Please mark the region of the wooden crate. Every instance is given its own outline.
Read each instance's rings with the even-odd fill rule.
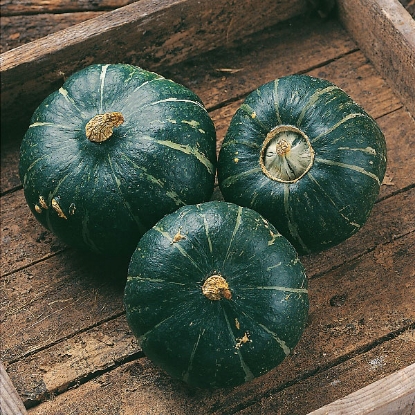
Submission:
[[[373,402],[401,401],[406,414],[415,412],[413,389],[415,353],[415,185],[415,22],[397,0],[338,0],[335,13],[324,19],[304,0],[239,0],[142,0],[1,54],[2,109],[1,194],[2,263],[1,292],[1,359],[29,414],[306,414],[367,386]],[[326,78],[345,90],[375,118],[385,134],[388,147],[388,166],[385,180],[369,221],[358,234],[338,246],[320,254],[301,257],[310,280],[310,321],[296,350],[279,367],[260,378],[232,390],[207,391],[193,390],[168,377],[145,358],[127,326],[122,301],[127,263],[96,259],[68,248],[39,225],[26,207],[17,171],[19,143],[35,107],[72,72],[94,62],[127,62],[158,72],[191,88],[203,99],[216,125],[219,146],[233,114],[249,91],[274,78],[297,72]],[[402,380],[403,373],[410,381],[405,393],[386,392],[374,382],[391,375]],[[317,413],[353,413],[334,405]]]

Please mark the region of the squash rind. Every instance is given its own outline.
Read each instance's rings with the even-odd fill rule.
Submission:
[[[216,163],[216,135],[213,123],[199,98],[187,88],[161,76],[130,65],[115,64],[111,65],[92,65],[70,76],[61,88],[46,98],[35,111],[21,146],[19,171],[28,205],[39,222],[69,245],[101,254],[130,256],[136,245],[139,237],[162,217],[183,205],[203,202],[209,199],[213,191]],[[108,141],[98,143],[89,141],[85,132],[86,125],[96,114],[121,113],[124,123],[117,125]],[[38,200],[42,200],[47,207],[43,209]],[[61,211],[52,208],[52,200]]]
[[[214,201],[196,205],[183,207],[162,219],[142,237],[130,262],[124,300],[129,325],[147,356],[171,375],[194,386],[211,388],[235,386],[262,375],[281,363],[298,342],[306,324],[308,313],[307,277],[294,248],[277,230],[255,211],[225,202]],[[225,279],[231,294],[218,299],[208,299],[203,292],[203,284],[213,275],[220,275]],[[183,237],[175,243],[174,236],[179,230]]]
[[[249,95],[233,117],[220,150],[218,162],[218,181],[224,200],[255,209],[270,221],[294,246],[300,254],[318,252],[338,244],[357,232],[365,223],[377,198],[386,168],[386,143],[382,132],[375,121],[341,89],[325,80],[304,75],[290,75],[263,85]],[[265,175],[260,166],[260,154],[263,143],[268,133],[280,125],[290,125],[303,131],[310,141],[314,154],[313,164],[300,180],[284,183],[273,180]]]

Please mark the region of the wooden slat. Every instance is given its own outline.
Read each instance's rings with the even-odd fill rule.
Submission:
[[[259,407],[254,405],[262,398],[268,399],[294,384],[313,377],[315,373],[330,369],[389,340],[392,331],[398,333],[409,329],[415,322],[415,311],[411,305],[415,294],[415,286],[409,276],[414,277],[412,259],[415,254],[415,232],[405,237],[386,245],[316,279],[310,280],[310,321],[300,342],[292,355],[277,368],[262,377],[239,387],[228,390],[208,391],[191,390],[180,382],[172,380],[145,358],[141,358],[133,363],[124,365],[82,385],[78,388],[57,396],[51,401],[34,408],[32,413],[51,414],[59,408],[68,413],[82,407],[86,413],[126,413],[134,407],[142,413],[184,413],[213,414],[234,413],[252,406],[251,414],[260,414]],[[413,346],[400,344],[401,354],[391,355],[389,359],[399,367],[399,355],[407,364],[414,363]],[[337,295],[346,293],[345,301],[340,304],[331,304],[330,299]],[[373,382],[380,373],[369,372],[363,380],[366,384]],[[263,413],[276,413],[281,401],[276,399],[271,410]],[[60,362],[54,368],[64,367],[71,363]],[[18,361],[12,373],[19,375]],[[47,372],[37,376],[50,380]],[[309,397],[319,392],[310,388]],[[28,374],[34,368],[34,360],[30,368],[26,368]],[[367,371],[370,363],[361,369]],[[69,357],[76,362],[77,356]],[[65,351],[66,342],[61,345]],[[291,413],[287,410],[281,413]]]
[[[415,363],[409,366],[371,384],[341,399],[310,413],[310,415],[317,415],[338,414],[343,413],[365,415],[365,414],[378,415],[411,415],[415,407]]]
[[[402,101],[411,113],[415,115],[415,21],[397,0],[338,0],[339,18],[366,55],[373,63],[381,75],[385,77],[393,88],[400,96]]]
[[[398,336],[375,345],[363,353],[352,357],[328,368],[321,368],[315,373],[297,380],[293,384],[264,396],[237,414],[241,415],[274,414],[274,413],[304,415],[323,406],[354,392],[398,371],[404,367],[413,364],[415,352],[415,333],[414,329],[408,329]],[[330,411],[322,412],[326,415],[364,415],[358,406],[354,412],[353,405],[338,411]],[[413,415],[409,412],[398,412],[393,415]]]
[[[24,415],[27,413],[22,401],[10,379],[6,371],[2,362],[0,360],[0,413],[3,415]]]
[[[48,326],[43,325],[39,328],[35,325],[32,329],[32,335],[40,344],[43,336],[48,336],[50,342],[57,343],[37,354],[35,359],[31,355],[11,365],[15,383],[28,402],[36,402],[44,397],[62,390],[67,386],[87,378],[89,374],[114,366],[114,360],[123,361],[129,360],[137,351],[125,321],[124,315],[79,334],[63,329],[68,324],[64,313],[71,312],[71,304],[67,300],[69,291],[75,292],[70,286],[70,279],[66,285],[60,284],[61,296],[57,296],[52,288],[50,279],[40,280],[40,288],[33,284],[31,289],[37,292],[45,283],[49,285],[49,295],[37,295],[34,301],[41,303],[37,307],[31,306],[32,314],[38,313],[38,308],[46,309],[51,297],[55,303],[70,306],[48,317],[50,327],[55,319],[61,320],[62,330],[51,338],[53,331],[48,330]],[[406,195],[390,198],[375,206],[383,209],[374,213],[373,224],[382,222],[390,237],[375,242],[385,244],[396,238],[401,238],[411,232],[415,232],[415,224],[410,207],[415,205],[415,188]],[[330,254],[317,256],[308,261],[304,261],[308,275],[312,278],[325,273],[334,267],[363,255],[366,251],[373,249],[373,245],[368,247],[360,245],[360,253],[355,245],[359,246],[359,237],[348,245],[354,248],[345,249],[343,255]],[[26,317],[27,311],[24,306],[16,312],[16,320],[10,315],[5,317],[4,328],[12,327],[11,321],[13,321],[14,337],[19,337],[19,325],[23,331],[27,325],[16,323],[17,317]],[[23,304],[28,302],[31,294],[25,292],[27,286],[22,285],[23,290],[15,293]],[[95,292],[100,295],[102,304],[109,300],[100,286]],[[374,227],[373,232],[364,235],[372,244],[377,235]],[[340,307],[347,300],[341,292],[335,306]],[[5,338],[5,346],[13,350],[17,350],[10,338]],[[100,333],[104,332],[109,344],[101,343]],[[91,314],[90,324],[95,324],[94,314]],[[68,356],[62,357],[62,349],[67,350]],[[367,297],[367,307],[370,308],[371,297]],[[88,351],[84,345],[81,350],[79,344],[89,344]],[[406,231],[397,230],[396,225],[400,225]],[[78,305],[84,310],[88,303]],[[32,280],[37,277],[34,270]],[[412,221],[412,227],[405,223]],[[82,268],[80,278],[84,278]],[[59,336],[66,335],[68,340]],[[14,360],[18,359],[18,355],[14,355]],[[120,298],[115,303],[120,304]],[[38,385],[45,385],[40,389]],[[408,211],[403,211],[402,206]],[[42,367],[37,369],[33,366]]]
[[[2,53],[48,35],[67,28],[74,25],[98,16],[105,12],[89,11],[74,13],[50,14],[25,15],[9,16],[5,16],[2,8],[2,15],[0,19],[1,25],[1,34],[0,52]]]
[[[265,1],[253,4],[251,0],[240,1],[236,9],[232,0],[142,0],[121,8],[18,48],[4,53],[0,56],[2,92],[1,96],[2,112],[2,127],[9,126],[18,119],[27,118],[41,101],[61,83],[63,76],[94,62],[128,62],[153,70],[169,63],[178,62],[219,46],[226,44],[306,11],[308,6],[306,0]]]
[[[1,6],[2,16],[8,16],[41,13],[65,13],[69,12],[109,10],[121,7],[139,0],[96,0],[92,1],[88,0],[79,0],[75,1],[71,0],[39,0],[35,1],[31,0],[21,0],[17,1],[13,0],[1,0]]]

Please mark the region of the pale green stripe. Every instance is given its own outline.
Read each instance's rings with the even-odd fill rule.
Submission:
[[[187,99],[170,98],[166,98],[161,100],[155,101],[140,108],[148,107],[146,106],[152,106],[156,105],[160,103],[171,102],[183,102],[190,103],[194,105],[196,105],[201,108],[205,111],[207,112],[206,108],[200,102]]]
[[[65,129],[72,131],[74,131],[72,126],[63,125],[61,124],[57,124],[50,122],[36,122],[32,124],[28,127],[31,128],[45,126],[55,127]],[[74,130],[76,131],[80,131],[78,130]]]
[[[228,259],[231,247],[236,234],[241,224],[242,207],[240,206],[239,205],[238,210],[237,217],[235,222],[235,226],[231,237],[229,243],[227,251],[225,258],[224,262],[225,261]]]
[[[198,337],[194,346],[192,350],[191,355],[189,361],[188,367],[185,373],[182,378],[185,382],[188,381],[189,377],[189,375],[193,367],[193,363],[196,352],[197,349],[201,338],[203,335],[205,331],[205,329],[202,329],[198,336]]]
[[[151,141],[156,143],[170,148],[193,156],[206,167],[210,174],[214,174],[215,170],[214,166],[207,157],[198,151],[194,148],[188,145],[178,144],[168,140],[159,140],[149,136],[143,136],[140,138]]]
[[[272,331],[262,324],[259,324],[259,326],[273,337],[275,341],[279,344],[285,355],[287,356],[289,355],[291,351],[290,349],[282,339],[280,339],[278,335]]]
[[[258,125],[265,131],[268,132],[269,128],[266,127],[258,118],[256,112],[247,104],[245,103],[240,106],[240,110],[244,112]]]
[[[371,147],[361,148],[343,147],[339,147],[338,150],[345,151],[355,151],[364,153],[372,155],[376,155],[376,151],[375,149]]]
[[[100,84],[100,112],[102,115],[103,111],[103,95],[105,80],[107,69],[109,65],[104,65],[101,70],[100,79],[101,83]]]
[[[320,90],[316,91],[310,98],[306,105],[304,106],[302,111],[297,121],[297,126],[299,127],[300,126],[302,121],[305,114],[318,100],[321,96],[335,89],[340,89],[337,87],[332,85]]]
[[[354,222],[350,221],[350,219],[341,213],[341,210],[332,199],[326,192],[316,179],[312,176],[310,172],[307,174],[310,179],[311,180],[318,186],[320,190],[324,195],[330,202],[334,207],[340,216],[348,223],[353,226],[357,228],[361,227],[362,226]]]
[[[364,168],[357,166],[343,163],[334,161],[332,160],[323,159],[319,157],[315,157],[315,161],[323,164],[335,166],[352,170],[365,175],[371,178],[377,182],[380,187],[381,184],[379,178],[374,174],[365,170]]]
[[[276,286],[258,286],[256,287],[242,287],[239,289],[244,290],[272,290],[277,291],[288,292],[306,294],[308,293],[308,290],[303,288],[295,288]]]
[[[341,125],[351,119],[358,117],[366,117],[366,115],[361,113],[351,113],[353,114],[349,114],[335,124],[327,130],[321,134],[315,137],[310,139],[311,142],[314,143],[319,139],[324,136],[330,133],[336,129]]]
[[[78,112],[82,114],[82,112],[75,103],[75,101],[69,95],[68,91],[61,87],[58,91],[69,103],[75,107]]]
[[[279,106],[278,93],[278,89],[279,79],[276,79],[274,82],[274,104],[276,113],[276,117],[279,124],[282,124],[282,122],[279,111]]]
[[[184,201],[182,201],[177,193],[171,190],[165,191],[164,186],[163,182],[152,175],[150,175],[144,167],[137,164],[132,161],[126,154],[122,153],[121,155],[135,168],[141,170],[143,175],[147,178],[146,179],[153,183],[157,185],[164,190],[166,195],[167,196],[174,201],[174,203],[178,206],[182,206],[186,204]]]
[[[271,266],[267,267],[267,271],[269,271],[282,265],[282,262],[280,262],[276,264]]]
[[[177,314],[174,314],[169,317],[168,317],[157,324],[156,325],[141,336],[138,339],[139,344],[143,343],[151,332],[152,332],[166,322],[171,319],[177,317]]]
[[[205,215],[201,213],[201,215],[203,219],[204,224],[205,232],[209,247],[210,252],[211,252],[212,254],[213,250],[212,242],[210,237],[209,228]]]
[[[142,222],[139,217],[134,214],[132,209],[123,192],[121,188],[121,182],[119,178],[118,178],[114,169],[112,159],[110,155],[108,153],[108,160],[109,164],[115,184],[116,184],[118,191],[121,196],[123,203],[131,218],[133,218],[134,222],[135,222],[140,233],[144,234],[148,229]]]
[[[236,354],[238,355],[242,370],[244,371],[245,375],[245,381],[249,381],[253,379],[255,377],[250,369],[244,360],[240,350],[241,349],[237,347],[237,341],[234,335],[230,324],[229,319],[224,308],[222,308],[225,318],[226,323],[231,337],[234,342]]]
[[[192,265],[203,274],[203,272],[199,267],[197,263],[194,260],[182,247],[179,243],[176,243],[172,240],[174,239],[168,232],[164,231],[156,225],[156,226],[153,227],[153,229],[160,233],[167,239],[170,241],[171,245],[178,249],[181,254],[186,258],[187,258]]]
[[[138,281],[155,283],[172,284],[176,285],[185,286],[185,285],[186,284],[173,281],[161,279],[162,278],[146,278],[139,276],[128,276],[127,280],[130,281]]]
[[[291,213],[290,215],[289,194],[289,184],[285,183],[284,186],[284,209],[288,222],[288,226],[290,233],[293,237],[294,239],[298,241],[298,242],[304,250],[306,252],[311,252],[308,248],[304,243],[299,235],[297,226],[293,219]]]
[[[227,177],[222,183],[222,187],[227,187],[233,185],[234,183],[247,176],[261,172],[261,167],[257,167],[240,173],[239,174]]]

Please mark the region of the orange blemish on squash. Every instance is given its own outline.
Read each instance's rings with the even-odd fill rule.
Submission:
[[[242,345],[252,341],[249,338],[249,333],[247,332],[245,332],[244,336],[240,338],[236,339],[237,341],[235,348],[239,349]]]
[[[179,229],[175,236],[174,236],[172,240],[172,244],[175,243],[176,243],[183,239],[186,239],[186,236],[182,234],[181,235],[181,230]]]

